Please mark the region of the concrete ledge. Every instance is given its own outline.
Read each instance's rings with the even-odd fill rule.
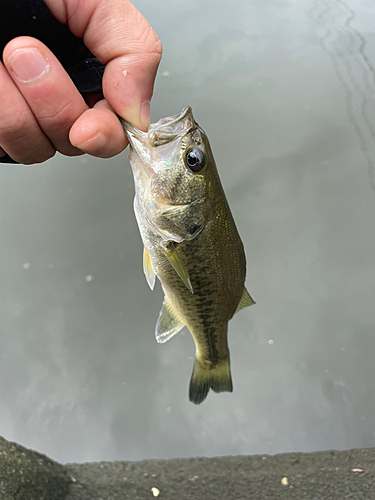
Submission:
[[[290,453],[273,456],[261,456],[151,460],[136,462],[109,462],[61,465],[42,455],[0,438],[0,499],[5,500],[82,500],[152,499],[157,496],[161,499],[174,500],[192,499],[196,500],[239,499],[269,500],[282,499],[341,500],[345,499],[370,500],[375,499],[375,449],[362,449],[338,452]]]
[[[27,449],[14,443],[9,442],[0,436],[0,496],[1,500],[17,500],[42,499],[61,500],[65,499],[68,494],[71,481],[63,466],[49,459],[45,456],[36,452]]]

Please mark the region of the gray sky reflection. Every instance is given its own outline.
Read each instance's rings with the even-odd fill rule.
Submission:
[[[187,393],[195,349],[187,331],[163,346],[155,344],[153,331],[162,299],[160,287],[152,294],[142,273],[142,247],[132,209],[133,183],[126,153],[108,162],[91,158],[68,159],[60,156],[38,167],[2,166],[0,189],[2,257],[0,261],[0,325],[2,342],[0,370],[1,435],[64,462],[286,452],[374,446],[374,366],[375,201],[373,167],[375,160],[374,74],[375,56],[375,8],[369,0],[278,2],[150,1],[134,2],[158,32],[165,48],[152,106],[153,120],[179,112],[186,105],[192,105],[197,120],[208,134],[248,258],[247,286],[257,303],[231,320],[229,337],[235,393],[212,395],[198,408],[188,402]]]

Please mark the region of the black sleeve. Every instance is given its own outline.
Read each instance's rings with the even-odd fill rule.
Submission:
[[[50,12],[42,0],[0,0],[0,17],[1,21],[0,34],[0,43],[1,55],[6,44],[15,37],[24,35],[31,36],[38,39],[46,45],[60,61],[81,94],[94,94],[102,92],[102,78],[105,66],[97,60],[84,44],[82,39],[73,35],[66,25],[61,24]],[[0,163],[16,163],[7,156],[0,159]]]

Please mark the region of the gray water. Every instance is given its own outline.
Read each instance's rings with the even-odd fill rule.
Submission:
[[[211,0],[140,0],[134,2],[160,35],[165,49],[152,104],[152,121],[179,112],[188,103],[210,139],[224,187],[248,256],[247,287],[258,304],[241,312],[230,322],[229,334],[234,394],[210,394],[200,407],[188,402],[187,391],[195,352],[192,339],[187,331],[164,345],[156,344],[153,332],[163,295],[159,285],[152,294],[142,273],[142,246],[132,209],[133,182],[126,152],[110,161],[84,157],[71,159],[59,156],[39,166],[0,166],[1,257],[0,262],[0,435],[64,462],[71,462],[307,451],[375,446],[375,228],[375,8],[372,0],[225,1]]]

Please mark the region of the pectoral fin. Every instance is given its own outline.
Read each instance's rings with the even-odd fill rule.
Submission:
[[[191,293],[194,293],[189,276],[189,274],[184,263],[178,253],[178,251],[173,243],[170,243],[167,248],[164,248],[163,251],[164,255],[166,256],[178,275]]]
[[[158,343],[164,343],[178,333],[184,326],[177,317],[172,307],[166,298],[164,298],[164,302],[157,321],[155,332],[156,339]]]
[[[143,260],[143,268],[144,272],[147,282],[151,289],[152,291],[154,288],[156,276],[152,265],[150,254],[144,245]]]
[[[255,304],[255,301],[253,300],[248,292],[244,286],[244,290],[241,298],[237,308],[235,314],[242,310],[244,308],[252,305]]]

